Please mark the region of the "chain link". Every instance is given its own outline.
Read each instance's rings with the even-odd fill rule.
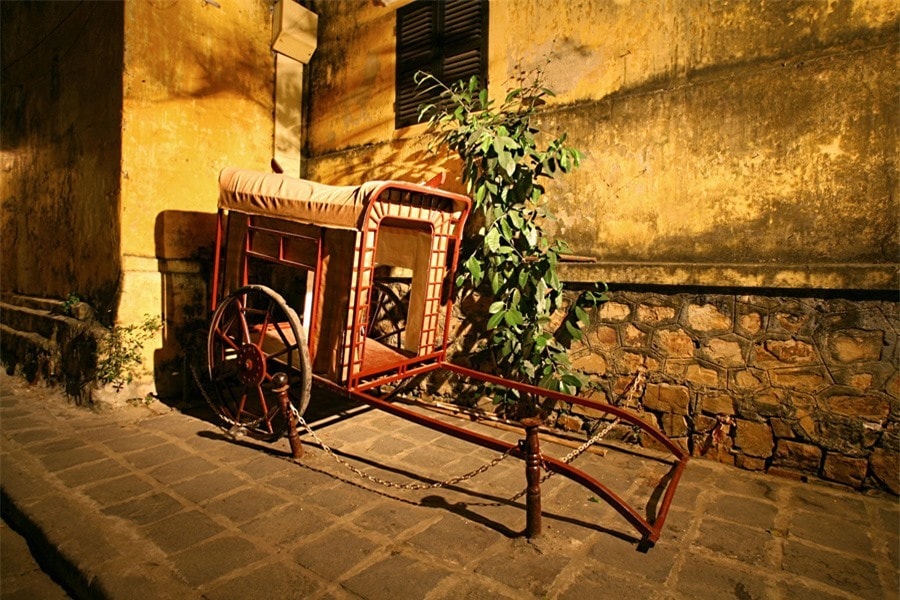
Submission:
[[[509,456],[514,448],[509,449],[485,464],[467,473],[442,481],[428,484],[406,483],[400,483],[379,478],[364,472],[351,464],[335,453],[316,433],[293,406],[291,406],[294,416],[297,420],[298,424],[302,425],[320,447],[337,462],[357,475],[382,486],[398,489],[411,490],[424,490],[445,487],[471,479],[494,467]]]
[[[577,448],[562,458],[561,462],[568,464],[583,453],[590,447],[601,440],[620,422],[620,418],[616,417],[609,423]],[[643,394],[646,383],[646,369],[642,366],[638,371],[627,389],[627,396],[625,402],[625,406],[630,406],[636,394],[639,398]],[[541,485],[557,473],[548,469],[542,456],[542,464],[547,473],[540,481]],[[526,489],[521,491],[509,500],[516,500],[525,494]]]
[[[253,421],[242,423],[234,421],[224,414],[224,412],[210,397],[205,387],[201,382],[195,365],[191,365],[191,370],[195,383],[200,391],[203,398],[209,407],[223,422],[230,426],[230,433],[236,434],[242,431],[255,428],[263,422],[266,418],[265,416]]]
[[[516,447],[512,447],[490,461],[467,473],[441,481],[428,484],[412,483],[400,483],[380,478],[367,473],[354,466],[334,452],[317,434],[305,420],[293,404],[288,404],[297,423],[305,429],[322,450],[340,464],[358,476],[385,487],[407,490],[425,490],[445,487],[469,480],[493,468],[509,456]],[[253,428],[262,423],[265,417],[249,423],[239,423],[225,416],[210,398],[199,378],[196,368],[193,364],[191,368],[196,383],[204,399],[221,420],[235,429]],[[568,464],[602,439],[620,422],[620,418],[616,417],[582,444],[561,459],[563,463]],[[639,398],[643,393],[646,382],[646,369],[641,367],[628,387],[625,405],[630,406],[636,394]],[[547,473],[541,480],[542,484],[557,473],[548,469],[542,456],[541,462]],[[519,500],[526,492],[525,488],[509,499],[509,501]]]

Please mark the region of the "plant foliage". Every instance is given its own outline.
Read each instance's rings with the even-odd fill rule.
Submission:
[[[439,87],[441,101],[420,108],[420,121],[426,121],[437,142],[459,155],[463,162],[463,180],[483,223],[477,233],[478,241],[463,258],[456,283],[462,294],[478,289],[490,293],[487,348],[499,374],[505,377],[574,395],[585,384],[583,376],[572,368],[560,335],[564,331],[570,339],[581,339],[581,325],[590,322],[586,308],[605,300],[604,286],[583,292],[558,331],[551,330],[552,316],[563,308],[563,288],[556,269],[562,255],[570,251],[563,241],[549,239],[544,226],[554,218],[546,199],[544,181],[577,168],[584,154],[568,145],[565,133],[550,140],[534,124],[536,111],[553,92],[542,85],[542,71],[522,74],[500,104],[490,98],[486,89],[480,88],[476,77],[447,86],[428,73],[416,74],[419,86]],[[522,398],[507,388],[494,388],[495,401],[516,405],[520,414],[534,411],[534,399]]]
[[[143,362],[143,346],[163,327],[160,318],[156,316],[146,315],[141,323],[112,327],[99,341],[96,379],[104,384],[110,384],[117,392],[129,384],[138,376],[142,374],[141,369]]]

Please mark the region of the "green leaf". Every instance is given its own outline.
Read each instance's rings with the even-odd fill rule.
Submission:
[[[522,362],[520,366],[522,371],[529,379],[533,379],[535,373],[535,369],[534,365],[530,362],[526,360]]]
[[[480,206],[483,202],[485,198],[486,194],[486,187],[483,185],[481,185],[476,188],[475,192],[475,196],[474,198],[476,206]]]
[[[487,330],[492,330],[496,328],[500,322],[504,319],[505,311],[499,311],[491,317],[488,321],[486,326]]]
[[[501,168],[505,171],[508,176],[512,176],[516,168],[516,164],[514,159],[509,153],[502,149],[498,154],[498,161]]]
[[[569,372],[562,375],[561,381],[568,385],[572,386],[576,388],[580,388],[583,384],[582,379],[573,373]]]
[[[492,303],[489,308],[488,312],[493,315],[505,308],[505,304],[501,299]]]
[[[476,286],[480,284],[483,275],[480,263],[474,255],[466,261],[465,265],[468,270],[472,276],[473,280],[473,284]]]
[[[485,237],[484,242],[484,246],[491,252],[495,252],[499,249],[500,245],[500,231],[495,227],[490,229]]]
[[[512,327],[518,327],[524,323],[524,319],[521,313],[517,309],[511,308],[506,311],[504,318],[507,324]]]
[[[566,329],[568,332],[574,339],[579,340],[582,338],[582,332],[572,324],[570,320],[566,320],[565,323]]]
[[[580,306],[576,304],[574,308],[575,315],[579,322],[583,324],[590,324],[590,318],[586,311]]]

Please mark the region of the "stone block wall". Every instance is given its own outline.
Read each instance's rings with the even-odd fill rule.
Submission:
[[[900,381],[898,374],[898,303],[892,301],[729,294],[618,292],[596,312],[582,342],[575,343],[571,350],[572,363],[590,377],[589,395],[600,401],[620,403],[625,389],[639,371],[645,371],[648,383],[633,406],[693,454],[748,469],[805,477],[812,476],[857,488],[872,487],[900,493]],[[575,406],[561,408],[556,425],[569,430],[593,431],[596,417]]]
[[[677,293],[662,291],[616,291],[592,316],[581,341],[571,343],[569,354],[573,366],[588,377],[582,395],[599,402],[629,407],[695,456],[740,467],[803,479],[813,477],[859,489],[881,489],[900,495],[900,355],[897,340],[900,306],[896,300],[835,297],[790,296],[788,291],[753,295],[694,292]],[[480,364],[478,334],[485,327],[486,299],[473,295],[456,304],[449,360],[490,372],[490,364]],[[584,438],[604,428],[606,413],[558,402],[544,419],[548,426]],[[503,411],[466,382],[437,376],[422,385],[423,392],[489,412]],[[617,425],[604,438],[654,446],[654,440],[638,438],[629,426]],[[643,385],[633,385],[640,374]]]

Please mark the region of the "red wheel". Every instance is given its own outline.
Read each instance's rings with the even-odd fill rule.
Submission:
[[[280,435],[285,429],[286,424],[281,413],[278,397],[273,390],[272,377],[282,371],[288,378],[288,395],[293,406],[302,414],[309,403],[311,380],[310,364],[306,336],[295,311],[288,306],[280,295],[265,286],[251,285],[240,288],[222,301],[213,315],[208,337],[208,360],[209,374],[215,390],[214,407],[225,420],[251,433],[265,436]]]

